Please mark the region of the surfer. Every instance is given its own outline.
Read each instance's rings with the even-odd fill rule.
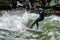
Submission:
[[[44,7],[40,6],[36,6],[37,10],[35,11],[39,11],[36,13],[40,15],[39,16],[31,26],[30,28],[34,28],[32,27],[36,24],[38,30],[39,23],[38,22],[43,20],[44,18]]]

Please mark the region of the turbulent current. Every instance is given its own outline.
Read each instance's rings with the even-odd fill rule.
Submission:
[[[39,26],[38,30],[42,31],[40,32],[30,32],[28,31],[27,33],[26,28],[31,26],[31,25],[39,15],[38,14],[26,12],[25,10],[12,10],[10,11],[1,11],[0,13],[2,13],[2,16],[0,16],[0,40],[60,40],[60,17],[58,16],[52,15],[48,17],[45,17],[45,19],[43,21],[39,22]],[[33,29],[36,29],[36,26],[34,26]]]

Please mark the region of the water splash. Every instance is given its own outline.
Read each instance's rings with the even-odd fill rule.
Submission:
[[[29,40],[27,39],[33,40],[35,37],[35,40],[38,39],[45,40],[43,39],[47,40],[51,39],[50,40],[54,39],[55,40],[60,39],[59,38],[60,35],[58,34],[60,34],[59,31],[60,27],[59,29],[60,24],[59,26],[60,22],[60,17],[53,15],[48,17],[44,17],[46,18],[41,22],[40,21],[40,25],[39,29],[43,31],[43,33],[39,33],[31,32],[33,33],[29,32],[26,32],[25,28],[26,30],[26,27],[29,27],[25,25],[28,23],[30,23],[29,20],[33,20],[31,22],[35,20],[39,15],[34,13],[30,13],[26,12],[26,11],[22,13],[22,12],[18,10],[19,11],[14,10],[16,11],[2,11],[3,15],[3,16],[0,17],[0,29],[5,29],[11,32],[1,31],[0,32],[0,39],[4,39],[8,40],[6,39],[10,40],[11,37],[11,40],[25,40],[23,39]],[[30,24],[30,26],[31,26],[31,25]],[[53,34],[54,34],[54,35],[53,36]],[[55,38],[56,38],[57,39],[55,39]]]

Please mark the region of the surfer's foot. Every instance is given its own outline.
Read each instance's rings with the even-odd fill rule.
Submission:
[[[26,28],[26,32],[27,31],[31,28]]]
[[[25,30],[28,31],[28,28]]]

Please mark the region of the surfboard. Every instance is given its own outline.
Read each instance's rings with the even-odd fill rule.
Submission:
[[[35,32],[42,33],[42,31],[33,29],[29,29],[29,28],[25,30],[28,32]]]

